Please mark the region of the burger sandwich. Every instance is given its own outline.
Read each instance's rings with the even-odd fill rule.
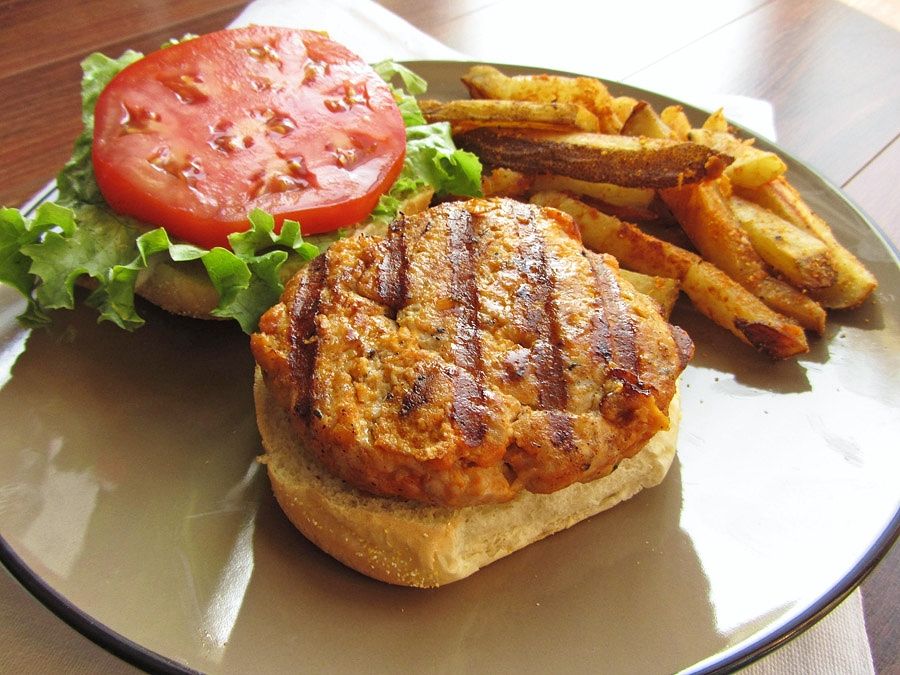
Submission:
[[[315,544],[354,569],[390,583],[428,587],[461,579],[488,563],[605,509],[662,480],[673,460],[679,413],[676,381],[694,352],[691,340],[620,274],[614,258],[584,249],[576,223],[560,211],[501,198],[446,201],[480,194],[481,162],[454,146],[447,122],[427,124],[413,96],[424,91],[424,82],[397,63],[370,65],[318,32],[253,26],[175,42],[146,58],[131,51],[116,61],[96,54],[85,60],[83,133],[57,182],[59,196],[27,217],[16,209],[0,209],[0,279],[21,291],[29,303],[21,319],[33,325],[49,321],[48,310],[73,307],[76,283],[92,288],[86,300],[106,319],[130,330],[144,323],[135,308],[136,293],[176,314],[236,319],[248,334],[258,367],[254,388],[258,423],[275,497],[293,524]]]
[[[293,524],[315,544],[345,564],[369,576],[396,584],[431,588],[466,577],[484,565],[618,503],[663,480],[673,458],[679,417],[677,380],[694,351],[688,335],[662,318],[657,306],[623,279],[613,258],[585,250],[573,219],[559,211],[506,199],[477,199],[447,203],[393,221],[383,236],[362,233],[338,241],[288,282],[280,301],[264,314],[250,344],[257,363],[255,399],[266,464],[277,501]]]

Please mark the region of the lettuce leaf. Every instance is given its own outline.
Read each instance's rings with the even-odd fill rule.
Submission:
[[[10,208],[0,209],[0,282],[6,283],[19,291],[28,301],[26,310],[20,318],[27,325],[43,325],[50,321],[48,314],[34,296],[34,291],[37,280],[31,269],[32,261],[23,249],[41,240],[46,233],[55,228],[63,232],[73,232],[75,228],[74,215],[71,211],[52,203],[44,203],[38,207],[32,219],[28,220],[16,209]]]
[[[60,204],[70,205],[80,202],[91,204],[102,204],[104,201],[96,182],[91,159],[91,149],[94,126],[94,111],[99,95],[112,78],[128,65],[142,58],[142,53],[128,50],[119,59],[112,59],[100,53],[91,54],[80,63],[83,71],[82,86],[82,132],[76,139],[71,157],[57,177]]]
[[[482,165],[475,154],[455,148],[448,123],[427,123],[415,97],[427,93],[426,81],[401,64],[389,60],[374,64],[373,68],[391,87],[406,126],[407,146],[403,170],[388,193],[382,196],[370,218],[376,222],[389,222],[397,216],[403,199],[425,186],[433,188],[437,196],[481,196],[481,179]],[[396,80],[402,83],[400,87],[395,85]]]
[[[415,97],[427,92],[427,82],[408,68],[391,60],[386,60],[373,65],[373,69],[390,86],[406,127],[425,125],[426,121],[419,107]],[[397,80],[402,84],[398,87],[394,84]]]
[[[450,195],[459,196],[481,196],[481,164],[479,159],[472,153],[456,149],[451,136],[449,123],[441,122],[425,125],[407,127],[407,153],[404,171],[408,176],[417,178],[434,187],[438,196]]]
[[[201,262],[220,299],[213,315],[236,320],[246,333],[256,330],[260,315],[278,301],[283,289],[283,279],[345,233],[340,231],[303,239],[299,222],[286,220],[276,233],[274,217],[258,209],[249,214],[250,229],[229,236],[230,249],[219,246],[210,250],[170,239],[166,230],[114,213],[104,201],[95,179],[91,159],[95,104],[101,91],[119,71],[142,57],[140,53],[128,50],[118,60],[94,53],[82,62],[83,131],[76,140],[71,157],[57,177],[58,201],[41,204],[29,219],[13,208],[0,209],[0,281],[18,290],[28,301],[20,320],[33,327],[50,322],[49,310],[74,308],[76,283],[91,288],[85,303],[99,311],[98,321],[110,321],[129,331],[144,324],[134,304],[135,289],[154,256],[163,256],[174,264]],[[374,68],[387,81],[399,80],[400,86],[390,84],[407,128],[407,152],[403,170],[391,190],[383,196],[369,220],[389,221],[396,217],[403,199],[425,186],[431,186],[437,195],[479,196],[481,167],[475,155],[455,149],[447,124],[427,124],[414,97],[427,91],[425,81],[403,65],[386,60]]]
[[[41,325],[48,321],[47,310],[74,308],[76,283],[84,283],[93,289],[85,302],[99,311],[99,321],[110,321],[129,331],[144,324],[134,305],[134,293],[140,272],[148,268],[150,257],[162,253],[175,263],[200,260],[221,298],[214,315],[236,319],[246,333],[255,330],[260,315],[276,302],[282,291],[281,272],[290,255],[306,262],[318,253],[318,247],[303,239],[298,222],[286,220],[280,234],[274,233],[274,218],[258,209],[250,214],[251,229],[230,236],[231,251],[221,246],[208,250],[188,244],[173,242],[162,227],[147,231],[132,219],[117,215],[104,206],[83,204],[76,210],[45,202],[38,208],[33,219],[27,220],[15,209],[0,209],[0,280],[18,289],[28,299],[28,309],[19,319],[29,326]]]

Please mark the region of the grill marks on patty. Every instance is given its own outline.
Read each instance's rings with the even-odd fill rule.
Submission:
[[[650,394],[649,388],[641,381],[640,374],[641,363],[636,344],[636,326],[630,314],[615,273],[596,256],[591,256],[590,261],[594,285],[597,292],[597,310],[592,319],[592,348],[595,354],[606,362],[610,381],[621,383],[621,389],[612,389],[601,403],[600,410],[604,416],[614,422],[625,423],[644,403],[642,399]]]
[[[479,307],[480,303],[476,277],[476,237],[472,215],[466,209],[451,209],[447,219],[449,230],[447,253],[451,266],[450,296],[454,304],[453,313],[457,319],[451,348],[454,364],[460,369],[455,372],[452,417],[466,445],[476,447],[484,441],[487,429],[485,419],[486,413],[483,379],[484,374],[479,322]]]
[[[603,263],[597,257],[591,256],[589,260],[595,288],[597,292],[597,309],[592,319],[593,336],[592,347],[595,353],[622,378],[637,384],[638,356],[635,346],[635,328],[622,297],[618,282],[613,270]]]
[[[521,325],[527,335],[532,338],[531,350],[538,382],[538,398],[541,409],[564,410],[568,401],[562,354],[560,348],[560,319],[555,296],[555,278],[547,262],[545,242],[537,230],[533,219],[528,215],[517,215],[520,245],[517,266],[523,278],[523,282],[517,293]]]
[[[552,411],[548,418],[551,430],[550,436],[552,444],[570,453],[574,448],[574,434],[570,417],[565,411],[568,403],[568,394],[561,349],[560,314],[556,298],[556,280],[547,260],[546,244],[535,223],[532,209],[518,209],[516,216],[519,239],[519,256],[516,263],[523,280],[516,294],[520,312],[518,323],[531,341],[530,347],[538,388],[538,401],[540,409]]]
[[[455,325],[450,333],[452,361],[456,369],[445,369],[452,380],[453,396],[451,417],[464,442],[470,447],[479,446],[484,440],[486,432],[486,413],[479,322],[479,295],[476,277],[477,251],[474,217],[466,209],[449,209],[445,228],[433,227],[428,223],[419,231],[413,246],[424,236],[436,236],[446,229],[444,259],[449,261],[450,277],[447,293],[452,303],[451,311]],[[404,218],[399,218],[389,226],[385,243],[385,253],[378,266],[378,297],[388,310],[388,316],[397,322],[399,313],[409,301],[409,262],[407,244],[408,224]],[[432,370],[419,374],[402,398],[399,414],[405,418],[431,400],[432,388],[436,383],[437,373]]]
[[[592,273],[597,294],[597,311],[593,318],[592,325],[594,336],[591,348],[607,363],[609,376],[622,383],[627,396],[645,396],[649,394],[649,388],[640,379],[641,360],[636,343],[636,327],[623,296],[617,277],[611,268],[601,262],[598,257],[592,256],[590,260]],[[609,408],[600,407],[604,414],[609,414]]]
[[[391,318],[396,319],[397,314],[407,302],[408,290],[408,263],[406,244],[406,223],[405,218],[401,216],[390,224],[388,228],[386,252],[379,265],[378,286],[378,293],[382,302],[389,310]]]
[[[252,342],[255,356],[284,402],[290,402],[299,430],[334,473],[365,490],[450,506],[504,500],[521,490],[550,491],[606,474],[619,460],[636,452],[666,421],[664,413],[692,347],[686,335],[663,321],[645,298],[623,288],[608,261],[581,248],[574,225],[560,214],[509,200],[477,200],[447,204],[391,224],[383,238],[360,236],[339,241],[287,285],[283,302],[268,312]]]
[[[317,352],[316,325],[315,321],[328,272],[328,257],[327,253],[316,258],[310,263],[297,288],[293,301],[293,310],[291,314],[289,339],[290,343],[290,355],[289,359],[291,374],[298,391],[294,409],[297,415],[306,418],[310,415],[314,380],[314,368]]]

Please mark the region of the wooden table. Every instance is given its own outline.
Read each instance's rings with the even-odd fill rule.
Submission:
[[[679,3],[627,2],[618,6],[597,3],[590,18],[583,15],[585,4],[571,0],[528,2],[509,0],[473,0],[463,3],[426,3],[415,0],[383,0],[382,4],[442,42],[474,58],[498,62],[530,64],[590,73],[674,95],[696,92],[740,94],[769,101],[774,108],[779,144],[842,188],[877,222],[894,246],[900,245],[900,202],[896,195],[900,164],[900,6],[890,0],[740,0],[726,4],[688,0]],[[79,60],[95,49],[114,55],[129,47],[148,52],[170,37],[219,29],[234,19],[246,3],[225,0],[0,0],[0,89],[4,98],[0,113],[0,204],[19,205],[47,182],[68,158],[72,140],[79,131]],[[878,673],[900,672],[900,550],[896,545],[862,584],[866,621]]]

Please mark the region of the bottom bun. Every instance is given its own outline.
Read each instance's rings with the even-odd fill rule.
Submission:
[[[140,274],[134,292],[154,304],[173,314],[201,319],[214,319],[212,312],[219,304],[219,296],[202,263],[198,260],[175,263],[156,255],[151,261],[149,267]]]
[[[407,586],[435,587],[467,577],[485,565],[626,500],[644,488],[655,486],[663,480],[674,458],[680,411],[678,394],[671,400],[669,429],[658,432],[636,456],[622,461],[610,475],[587,483],[577,483],[550,494],[523,493],[506,503],[451,508],[437,507],[363,493],[330,474],[302,446],[286,412],[276,403],[257,367],[254,386],[257,421],[266,454],[260,459],[266,466],[276,499],[291,522],[314,544],[349,567],[381,581]]]

